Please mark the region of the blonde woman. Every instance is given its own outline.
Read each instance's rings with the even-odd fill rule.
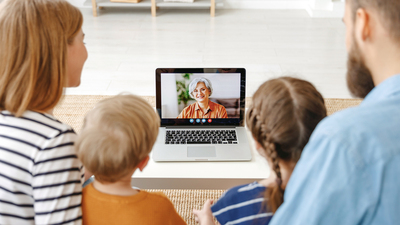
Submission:
[[[83,65],[87,58],[87,52],[83,42],[84,36],[81,29],[83,18],[79,10],[64,0],[5,0],[0,5],[0,143],[0,224],[63,224],[68,223],[81,224],[81,181],[83,177],[83,169],[77,158],[73,146],[77,136],[71,127],[57,120],[52,114],[53,109],[59,101],[65,87],[72,87],[80,85],[80,78]]]

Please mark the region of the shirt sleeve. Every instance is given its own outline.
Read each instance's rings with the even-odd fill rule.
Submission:
[[[182,110],[182,111],[178,116],[177,118],[183,118],[183,111],[185,110]]]
[[[363,147],[356,144],[361,142],[357,137],[350,137],[345,134],[330,135],[328,128],[315,131],[310,141],[305,148],[301,157],[293,172],[285,191],[284,198],[284,202],[272,218],[271,225],[285,224],[298,225],[306,224],[310,225],[325,224],[323,225],[352,224],[359,224],[363,217],[369,213],[372,215],[374,210],[372,206],[378,197],[373,195],[371,191],[372,185],[371,178],[367,172],[363,169],[364,165],[363,158],[356,152]]]
[[[228,206],[233,205],[230,202],[231,197],[230,197],[232,190],[230,189],[222,196],[211,206],[211,210],[214,216],[220,224],[225,224],[231,220],[229,219],[236,218],[231,216],[229,209],[228,212],[224,213],[221,213],[221,209],[222,210]],[[228,193],[228,198],[227,196]]]
[[[83,168],[76,155],[74,148],[74,144],[76,137],[75,132],[70,132],[59,135],[47,141],[44,148],[39,150],[35,158],[33,173],[32,187],[33,191],[35,218],[35,224],[81,224],[81,204]]]
[[[178,116],[177,118],[188,118],[187,113],[188,115],[188,107],[190,106],[186,107],[185,107]]]

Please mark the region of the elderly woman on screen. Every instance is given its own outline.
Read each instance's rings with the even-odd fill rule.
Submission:
[[[228,118],[227,113],[225,107],[219,104],[213,102],[208,99],[212,94],[213,90],[211,82],[206,78],[194,78],[189,85],[189,92],[190,96],[196,100],[196,102],[183,109],[177,118]]]

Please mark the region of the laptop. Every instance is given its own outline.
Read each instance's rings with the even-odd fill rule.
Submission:
[[[156,162],[171,161],[248,161],[252,158],[246,130],[244,126],[246,71],[242,68],[157,68],[156,73],[156,108],[161,120],[161,124],[158,136],[152,152],[152,157]]]

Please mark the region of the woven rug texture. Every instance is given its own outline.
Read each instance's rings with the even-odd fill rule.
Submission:
[[[204,203],[208,199],[212,199],[216,200],[223,194],[225,190],[197,190],[175,189],[148,189],[145,191],[152,192],[162,192],[170,199],[179,215],[185,220],[188,225],[192,225],[197,224],[194,218],[194,214],[192,213],[193,209],[201,209]],[[215,219],[216,224],[220,224],[216,221]]]
[[[177,211],[181,216],[189,225],[196,224],[192,210],[195,209],[201,209],[204,203],[208,199],[213,199],[215,200],[219,198],[225,190],[196,190],[174,189],[166,190],[152,189],[145,191],[154,192],[163,192],[171,201],[174,205]],[[61,103],[55,108],[54,113],[55,117],[67,124],[73,127],[78,134],[82,126],[84,117],[94,106],[100,100],[112,97],[113,96],[83,95],[68,95],[63,98]],[[329,115],[346,108],[356,106],[360,104],[362,100],[356,99],[325,99],[325,102],[327,109]],[[145,99],[155,108],[155,100],[154,96],[141,96]],[[246,98],[246,108],[251,104],[251,98]]]

